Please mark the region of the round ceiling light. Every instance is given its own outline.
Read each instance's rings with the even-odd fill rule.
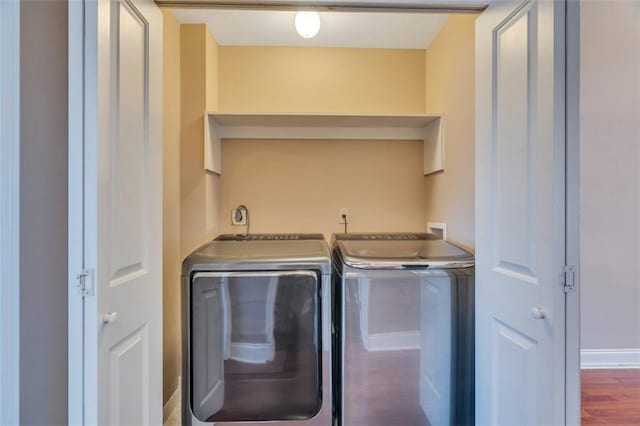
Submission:
[[[318,12],[310,12],[297,12],[295,18],[295,28],[299,35],[305,38],[311,38],[315,36],[319,32],[320,26],[320,17]]]

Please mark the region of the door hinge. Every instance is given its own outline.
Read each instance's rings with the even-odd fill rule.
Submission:
[[[94,296],[94,289],[93,270],[88,268],[84,268],[76,277],[77,283],[76,285],[79,292],[82,297]]]
[[[563,269],[562,278],[562,283],[564,290],[566,293],[574,291],[576,287],[576,283],[577,279],[576,274],[576,267],[572,265],[565,265]]]

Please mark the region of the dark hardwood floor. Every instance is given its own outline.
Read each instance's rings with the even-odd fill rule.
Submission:
[[[640,369],[612,369],[610,370],[585,370],[581,371],[582,405],[582,425],[640,425]]]

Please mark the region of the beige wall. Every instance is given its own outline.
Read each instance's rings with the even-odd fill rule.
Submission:
[[[205,48],[206,54],[205,58],[206,74],[206,79],[205,83],[206,87],[206,111],[215,111],[218,109],[219,93],[218,85],[219,87],[219,46],[209,31],[206,31],[205,36]]]
[[[204,25],[179,25],[170,10],[163,10],[164,22],[163,106],[164,110],[163,157],[163,350],[163,396],[165,403],[176,389],[181,371],[181,323],[180,280],[182,259],[217,233],[219,204],[219,177],[204,171],[204,111],[217,108],[218,99],[218,45]]]
[[[164,317],[163,328],[163,396],[165,403],[177,387],[181,363],[180,292],[181,259],[180,252],[180,93],[180,26],[170,12],[164,10],[163,43],[163,163],[163,313]]]
[[[582,348],[589,349],[640,348],[640,3],[632,1],[591,1],[581,3],[581,88],[580,92],[581,174],[581,262]]]
[[[361,49],[349,48],[251,47],[221,46],[220,51],[220,110],[238,112],[305,112],[418,113],[424,112],[424,50]]]
[[[68,135],[67,131],[68,67],[67,33],[68,23],[66,1],[47,2],[29,1],[20,3],[20,193],[19,209],[20,279],[19,382],[19,416],[21,425],[67,424],[67,360],[68,330],[67,317],[68,293],[67,248],[68,240],[67,175]]]
[[[338,209],[344,207],[350,209],[350,231],[419,231],[425,229],[424,179],[422,173],[422,143],[417,141],[404,141],[235,140],[223,142],[222,159],[220,227],[221,232],[243,232],[244,228],[230,226],[230,210],[240,204],[248,205],[250,213],[251,232],[321,232],[328,236],[343,229],[338,222]],[[424,50],[262,47],[225,47],[219,47],[220,93],[219,106],[221,111],[251,112],[424,113]]]
[[[426,111],[444,114],[445,162],[444,171],[426,177],[426,218],[430,221],[448,223],[448,238],[470,248],[474,248],[475,216],[475,170],[474,166],[475,156],[475,106],[474,101],[475,85],[475,15],[459,15],[449,17],[448,21],[432,43],[426,53]]]
[[[422,164],[422,141],[359,141],[287,140],[232,140],[223,142],[223,174],[221,178],[221,232],[243,232],[244,228],[230,226],[230,211],[240,203],[249,207],[251,232],[322,232],[328,237],[334,232],[342,232],[343,226],[338,223],[338,208],[349,207],[350,219],[349,231],[420,231],[426,228],[423,169]]]
[[[204,168],[204,113],[208,106],[216,106],[217,100],[207,98],[217,93],[215,79],[217,58],[207,58],[207,55],[216,55],[218,48],[205,25],[181,25],[180,43],[181,49],[181,138],[180,153],[181,181],[180,189],[181,195],[181,254],[183,258],[199,246],[213,237],[217,232],[218,193],[219,177],[206,172]]]

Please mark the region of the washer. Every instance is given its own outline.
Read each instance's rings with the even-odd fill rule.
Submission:
[[[182,291],[183,309],[183,425],[255,425],[267,422],[271,425],[330,426],[333,420],[331,370],[331,262],[327,244],[321,234],[254,234],[250,235],[223,235],[193,252],[183,263]]]
[[[333,236],[332,255],[334,265],[335,307],[334,322],[336,326],[334,362],[337,393],[336,404],[338,424],[347,426],[420,425],[474,425],[474,255],[431,234],[401,234],[337,234]]]

